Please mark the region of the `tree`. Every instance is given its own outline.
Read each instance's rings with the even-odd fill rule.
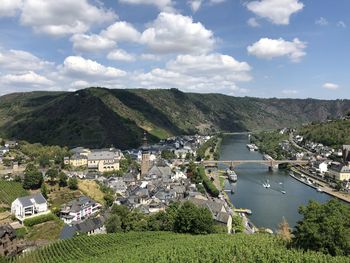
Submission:
[[[291,230],[289,225],[286,219],[283,217],[282,221],[279,225],[279,228],[277,234],[281,239],[288,242],[291,241],[292,236],[291,234]]]
[[[28,164],[24,172],[23,188],[28,189],[36,189],[40,188],[43,182],[43,176],[41,172],[32,164]]]
[[[161,153],[161,158],[168,160],[174,159],[176,158],[176,154],[172,151],[168,150],[163,150]]]
[[[64,187],[67,186],[67,181],[68,177],[67,176],[64,172],[60,172],[58,176],[59,184],[60,187]]]
[[[232,217],[232,231],[235,233],[240,233],[244,231],[244,227],[242,218],[239,216],[237,215]]]
[[[311,200],[307,206],[302,206],[299,208],[299,212],[304,218],[298,222],[294,232],[293,242],[296,247],[308,250],[315,250],[330,254],[334,256],[339,255],[350,255],[350,207],[334,199],[324,204],[319,203]]]
[[[114,200],[114,196],[112,194],[108,193],[104,195],[104,199],[105,201],[106,207],[111,207],[113,204]]]
[[[182,204],[180,208],[178,209],[174,224],[174,231],[181,233],[202,234],[206,234],[214,232],[214,225],[211,212],[206,208],[198,207],[192,203],[187,201]]]
[[[47,200],[48,197],[47,192],[47,188],[44,182],[41,187],[41,192],[45,199],[46,198]]]
[[[76,177],[73,177],[69,179],[68,182],[68,187],[72,190],[77,190],[78,188],[78,181]]]
[[[121,226],[123,230],[125,230],[127,226],[127,224],[128,216],[130,212],[128,208],[126,206],[122,205],[118,205],[114,204],[111,209],[111,213],[120,217],[121,221]]]
[[[112,214],[106,221],[106,229],[107,233],[114,233],[121,232],[122,230],[121,224],[121,220],[119,216],[115,214]]]
[[[49,179],[51,183],[54,183],[55,179],[58,177],[58,173],[57,169],[51,168],[46,172],[46,175]]]
[[[41,156],[40,155],[39,161],[39,165],[44,168],[50,165],[50,161],[48,156],[45,154]]]

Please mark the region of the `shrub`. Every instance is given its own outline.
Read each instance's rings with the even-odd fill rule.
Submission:
[[[57,218],[54,214],[50,213],[48,214],[42,215],[31,218],[25,219],[24,221],[24,225],[27,227],[31,227],[35,225],[43,223],[49,221],[56,220]]]

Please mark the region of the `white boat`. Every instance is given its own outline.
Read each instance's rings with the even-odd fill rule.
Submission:
[[[228,180],[232,182],[236,182],[238,178],[237,174],[232,170],[231,169],[227,169],[226,171],[227,177],[228,175]]]
[[[282,190],[281,192],[282,194],[286,194],[286,191]]]
[[[263,186],[266,188],[270,188],[270,185],[268,179],[267,181],[263,183]]]
[[[315,190],[318,190],[316,191],[322,193],[324,191],[319,187]]]

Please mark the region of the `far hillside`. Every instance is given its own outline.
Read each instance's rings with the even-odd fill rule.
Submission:
[[[175,89],[165,90],[121,89],[90,88],[73,92],[41,92],[15,93],[0,97],[0,137],[11,138],[28,141],[32,143],[39,142],[44,144],[74,147],[79,146],[94,148],[114,146],[123,149],[138,147],[141,143],[144,131],[148,131],[150,142],[155,141],[175,135],[182,135],[199,133],[208,134],[219,132],[229,132],[252,131],[290,127],[297,127],[313,121],[324,121],[328,118],[340,118],[350,107],[350,100],[279,99],[274,98],[268,99],[245,97],[235,97],[219,94],[207,94],[185,93]]]
[[[338,148],[345,144],[350,144],[350,120],[336,120],[328,122],[312,124],[307,126],[305,126],[300,129],[300,133],[308,140],[321,143],[325,145],[333,147]]]

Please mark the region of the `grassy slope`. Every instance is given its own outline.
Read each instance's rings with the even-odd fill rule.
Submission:
[[[2,180],[0,180],[0,204],[5,204],[9,206],[11,206],[11,204],[16,198],[28,195],[28,192],[24,189],[23,188],[21,183]]]
[[[301,128],[300,133],[306,137],[306,139],[316,142],[319,142],[329,146],[336,147],[340,147],[345,144],[350,144],[350,120],[339,120],[326,123],[321,123],[309,125]]]
[[[0,97],[0,132],[10,137],[14,137],[32,142],[73,146],[81,145],[89,147],[95,147],[108,146],[112,144],[123,149],[137,146],[141,143],[144,129],[150,133],[150,141],[176,134],[189,134],[197,132],[237,131],[271,129],[287,126],[292,126],[316,120],[324,120],[330,116],[336,117],[345,113],[350,107],[350,101],[343,100],[334,101],[275,99],[267,99],[232,97],[219,94],[203,94],[183,93],[177,90],[111,90],[99,88],[92,88],[72,93],[60,93],[38,92],[13,94]]]
[[[138,233],[116,234],[89,236],[84,236],[69,240],[61,241],[47,247],[25,255],[19,258],[16,262],[34,262],[38,263],[42,262],[49,263],[53,262],[57,263],[62,262],[88,262],[92,263],[97,262],[173,262],[240,262],[244,263],[253,262],[348,262],[348,258],[327,256],[319,253],[309,252],[303,252],[296,250],[287,250],[283,244],[276,238],[266,235],[248,235],[240,234],[231,236],[223,234],[200,236],[183,235],[170,233],[146,232]]]

